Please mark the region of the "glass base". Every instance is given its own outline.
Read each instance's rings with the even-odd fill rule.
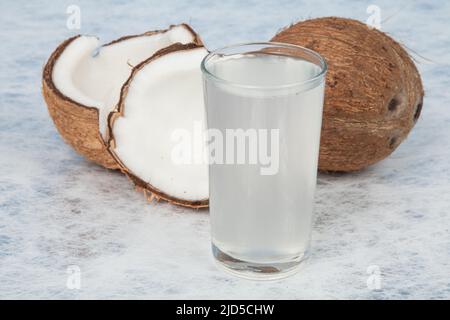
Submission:
[[[219,268],[233,275],[243,278],[253,280],[278,280],[292,275],[296,273],[300,270],[303,263],[307,258],[307,253],[298,256],[288,262],[272,263],[258,263],[240,260],[233,257],[222,251],[216,246],[212,244],[213,255]]]

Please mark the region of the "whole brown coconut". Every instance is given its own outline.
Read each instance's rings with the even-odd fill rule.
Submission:
[[[352,171],[362,169],[383,159],[393,152],[406,137],[418,119],[422,108],[424,94],[420,76],[412,60],[400,44],[384,33],[355,20],[333,17],[327,17],[300,22],[279,32],[271,41],[295,44],[309,48],[323,55],[327,61],[329,69],[326,80],[326,88],[320,151],[319,169],[323,171]]]

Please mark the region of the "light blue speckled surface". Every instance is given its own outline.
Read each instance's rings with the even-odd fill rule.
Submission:
[[[0,6],[0,56],[1,60],[0,85],[0,298],[329,298],[446,298],[450,298],[450,67],[450,3],[445,1],[213,1],[121,1],[1,1]],[[303,18],[333,15],[356,18],[365,21],[368,16],[365,9],[372,3],[380,7],[383,20],[382,29],[433,63],[417,56],[426,91],[426,98],[421,118],[409,138],[386,160],[363,172],[341,176],[319,176],[312,257],[298,275],[279,282],[254,282],[233,278],[215,269],[210,253],[208,215],[163,204],[147,204],[122,174],[105,170],[84,160],[65,145],[53,126],[40,93],[41,69],[47,57],[62,40],[76,33],[66,28],[66,9],[69,4],[79,4],[82,15],[82,33],[99,35],[105,42],[121,36],[166,27],[171,23],[188,22],[199,32],[209,49],[236,42],[270,39],[280,27]],[[66,287],[66,267],[74,264],[81,268],[81,290],[71,290]],[[377,265],[382,275],[381,290],[367,288],[367,267]]]

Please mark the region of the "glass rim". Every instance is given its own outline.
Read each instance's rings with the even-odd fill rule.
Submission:
[[[303,86],[318,80],[324,77],[328,70],[328,65],[324,57],[315,51],[302,46],[292,44],[276,42],[249,42],[247,43],[239,43],[221,47],[210,52],[202,59],[201,66],[202,73],[217,81],[232,86],[247,89],[270,90],[275,89],[286,89]],[[285,84],[264,86],[243,84],[225,79],[216,75],[206,67],[207,62],[214,56],[218,55],[221,51],[234,48],[251,46],[256,45],[277,47],[300,50],[309,54],[317,58],[320,63],[320,65],[315,64],[321,69],[319,73],[305,80],[299,81],[295,81]]]

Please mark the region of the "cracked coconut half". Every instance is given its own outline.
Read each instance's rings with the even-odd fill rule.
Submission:
[[[119,165],[108,151],[106,141],[108,141],[107,119],[110,112],[114,110],[119,100],[121,88],[130,75],[134,66],[153,55],[157,51],[176,43],[190,43],[201,44],[201,40],[195,32],[186,24],[180,24],[165,30],[148,32],[140,35],[123,37],[106,45],[99,47],[99,40],[92,36],[75,36],[65,41],[53,52],[44,69],[43,76],[43,93],[50,114],[59,132],[63,137],[76,151],[92,161],[111,169],[118,169]]]
[[[174,159],[174,151],[179,143],[175,133],[185,133],[185,137],[177,137],[188,139],[194,143],[202,139],[195,136],[195,123],[204,127],[205,121],[201,71],[200,66],[202,60],[208,53],[204,47],[193,44],[175,44],[160,51],[137,66],[122,89],[120,100],[117,110],[110,115],[109,124],[111,133],[109,146],[111,152],[125,173],[133,180],[138,187],[142,188],[149,198],[163,199],[176,204],[196,208],[206,207],[208,203],[208,167],[206,163],[190,160],[201,158],[204,151],[203,147],[193,149],[192,157],[184,163]]]

